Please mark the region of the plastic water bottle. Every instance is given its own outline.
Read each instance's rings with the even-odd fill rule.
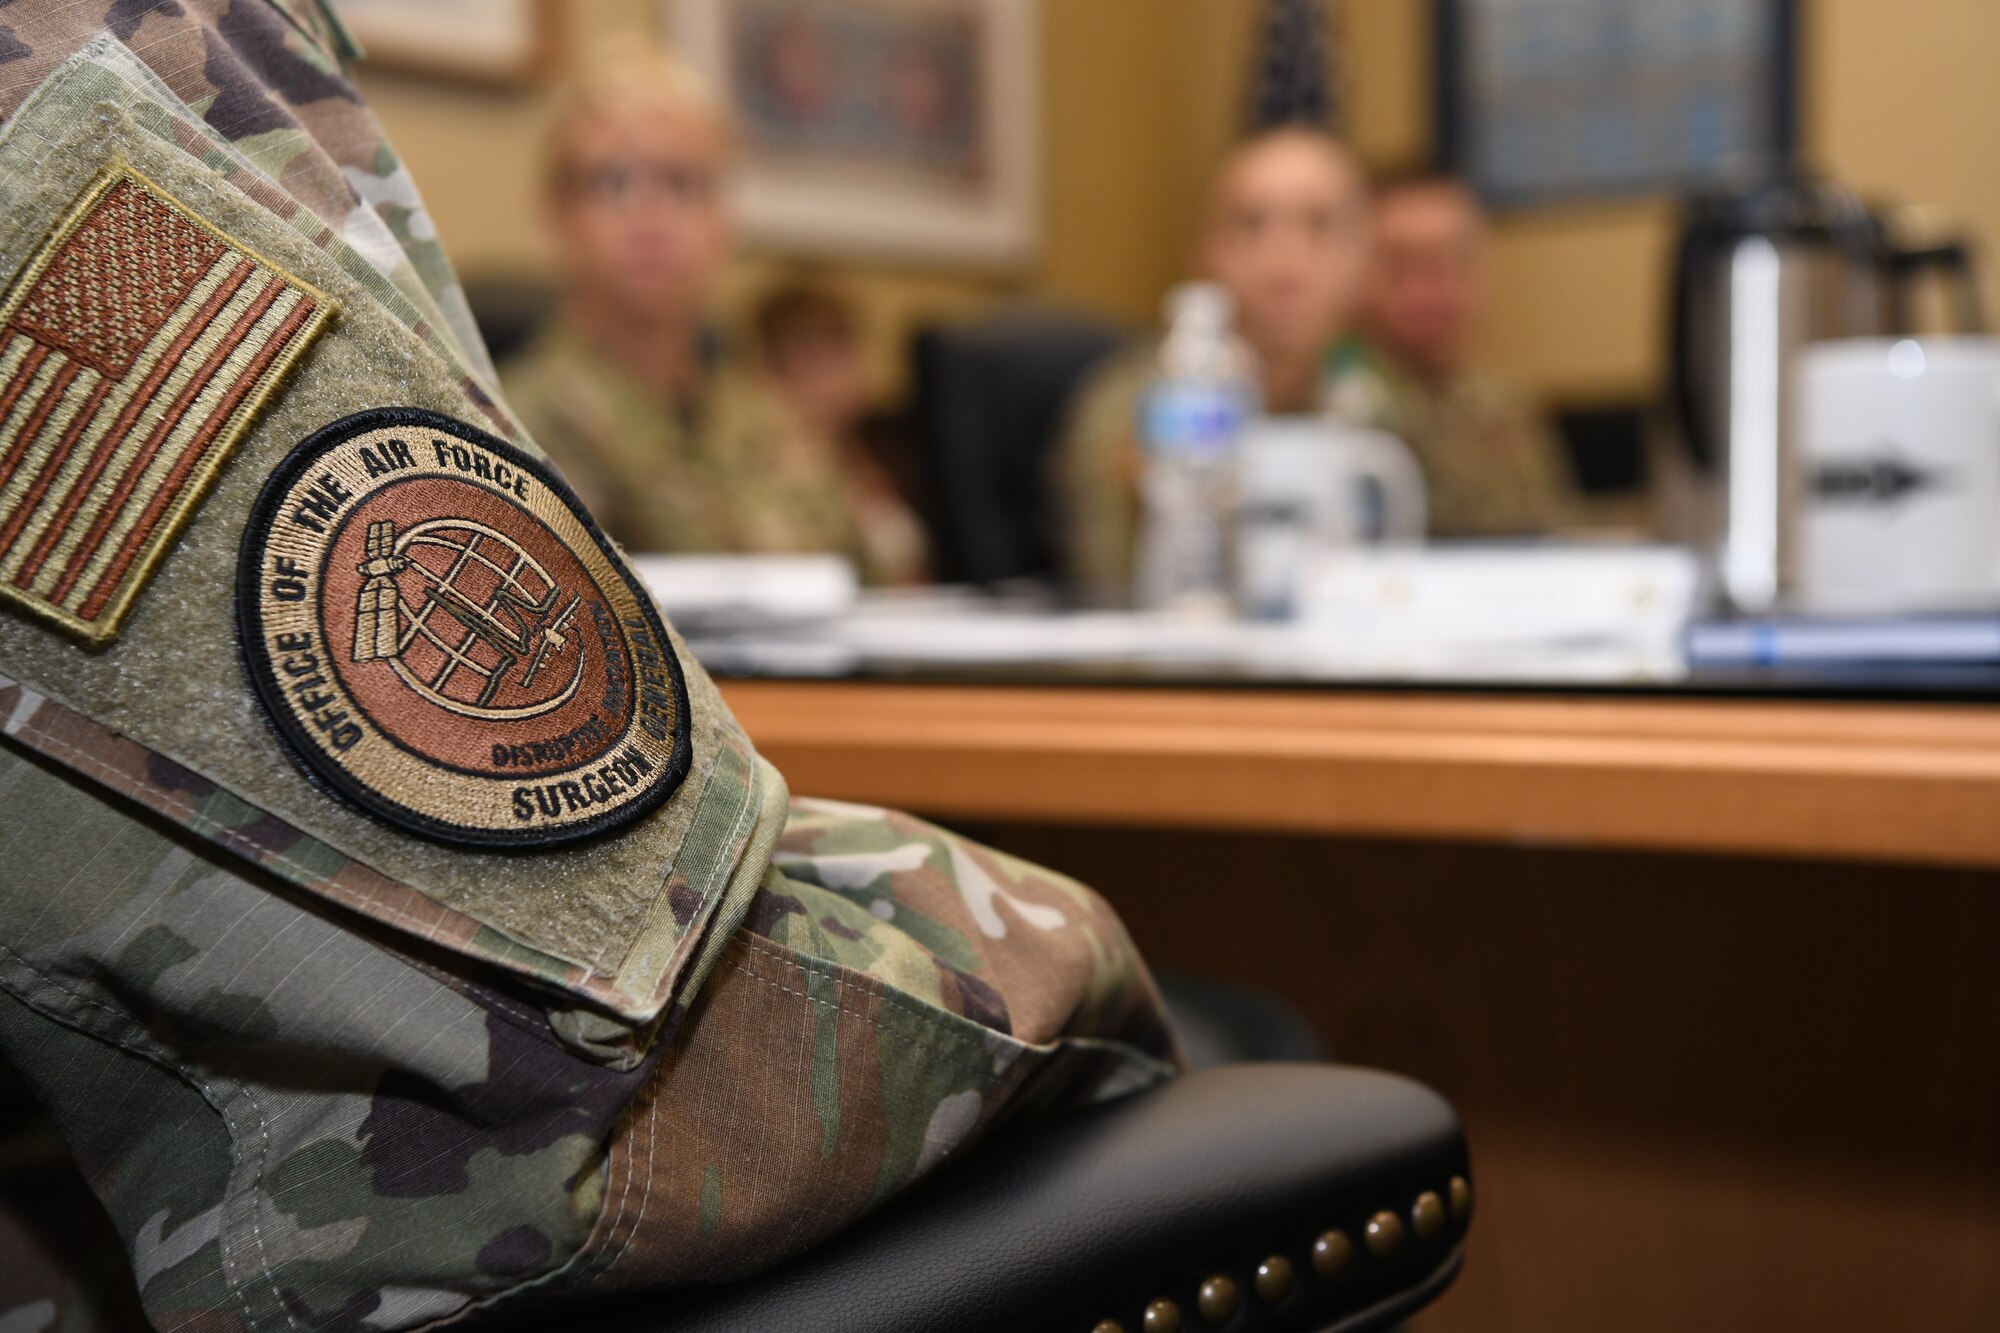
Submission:
[[[1140,606],[1203,618],[1227,616],[1232,602],[1233,525],[1237,485],[1238,444],[1246,424],[1257,411],[1258,392],[1250,351],[1230,330],[1232,311],[1228,293],[1213,284],[1191,283],[1174,288],[1167,301],[1169,330],[1159,349],[1156,372],[1142,399],[1139,428],[1143,457],[1141,484],[1143,510],[1135,592]]]

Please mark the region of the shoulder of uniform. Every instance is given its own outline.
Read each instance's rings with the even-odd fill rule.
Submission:
[[[504,386],[517,382],[527,384],[575,359],[574,340],[557,319],[550,319],[535,330],[520,347],[501,362],[498,368]]]
[[[328,0],[265,0],[305,37],[336,63],[344,65],[361,59],[365,52],[343,23]]]
[[[1154,371],[1155,349],[1150,343],[1138,343],[1115,352],[1093,367],[1084,380],[1085,390],[1096,389],[1107,393],[1114,389],[1132,393],[1140,391]]]
[[[1073,429],[1089,430],[1107,423],[1126,424],[1136,412],[1138,403],[1153,372],[1154,358],[1151,346],[1140,345],[1113,353],[1089,371],[1074,391],[1065,413]]]
[[[1388,358],[1366,340],[1350,336],[1329,347],[1322,369],[1322,399],[1328,408],[1348,420],[1365,425],[1400,429],[1407,411],[1408,382]]]
[[[751,430],[767,434],[782,435],[801,432],[805,429],[793,410],[764,378],[736,358],[719,358],[710,368],[703,390],[705,417],[711,429],[728,431]]]
[[[1485,414],[1527,417],[1538,416],[1540,409],[1535,396],[1516,380],[1502,372],[1483,367],[1470,367],[1453,376],[1450,387],[1454,398]]]
[[[609,373],[601,360],[586,352],[568,331],[553,323],[537,331],[524,347],[498,367],[501,392],[531,432],[553,421],[579,421],[610,416],[613,393]]]

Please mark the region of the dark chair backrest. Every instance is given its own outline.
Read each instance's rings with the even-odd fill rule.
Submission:
[[[938,576],[945,581],[985,583],[1054,577],[1058,569],[1058,518],[1049,484],[1049,455],[1059,436],[1070,400],[1092,366],[1130,341],[1130,334],[1074,316],[1050,311],[1012,311],[967,323],[923,329],[913,342],[913,439],[922,478]]]
[[[552,313],[556,303],[556,293],[550,283],[529,278],[502,276],[475,276],[464,279],[463,286],[469,307],[496,364],[503,363],[528,342]]]
[[[1563,444],[1572,482],[1583,495],[1594,497],[1636,494],[1645,490],[1650,480],[1646,424],[1653,410],[1642,401],[1578,405],[1556,411],[1555,425]]]

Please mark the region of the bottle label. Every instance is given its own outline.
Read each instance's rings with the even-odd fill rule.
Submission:
[[[1149,390],[1141,410],[1141,438],[1149,454],[1205,461],[1225,455],[1233,446],[1247,415],[1242,393],[1228,384],[1158,383]]]

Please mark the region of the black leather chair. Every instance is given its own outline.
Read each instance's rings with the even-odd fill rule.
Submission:
[[[1073,393],[1093,366],[1130,340],[1128,333],[1053,311],[1019,310],[919,332],[912,346],[912,427],[939,576],[944,581],[988,584],[1053,577],[1057,570],[1055,517],[1047,484],[1048,456]]]
[[[463,289],[469,307],[494,362],[499,365],[524,348],[551,315],[557,303],[557,294],[552,284],[534,279],[498,274],[463,278]]]
[[[1197,1333],[1361,1333],[1396,1323],[1440,1294],[1459,1271],[1472,1205],[1467,1149],[1455,1113],[1436,1093],[1394,1075],[1332,1065],[1242,1064],[1195,1072],[1165,1087],[999,1137],[873,1218],[771,1275],[698,1294],[628,1299],[586,1312],[588,1326],[603,1333],[744,1333],[794,1329],[820,1333]]]

